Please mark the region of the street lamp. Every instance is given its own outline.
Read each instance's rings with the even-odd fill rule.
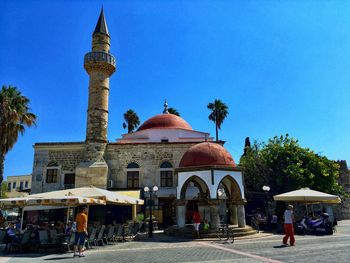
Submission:
[[[226,199],[227,197],[226,192],[224,187],[222,187],[217,190],[217,191],[219,199],[223,199],[224,201],[224,207],[225,211],[224,218],[224,224],[227,225],[227,208]]]
[[[265,198],[265,203],[266,215],[267,221],[269,216],[268,201],[268,192],[270,191],[270,187],[265,185],[262,187],[262,188],[265,193],[266,197]]]
[[[158,190],[158,186],[153,186],[153,188],[151,189],[147,186],[144,187],[144,192],[149,194],[149,198],[148,202],[149,208],[149,231],[148,236],[149,238],[153,238],[153,225],[152,212],[152,208],[154,204],[153,197],[153,196]]]

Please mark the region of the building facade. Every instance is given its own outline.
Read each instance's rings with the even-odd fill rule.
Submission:
[[[31,189],[31,187],[32,175],[30,174],[28,175],[27,175],[8,176],[5,182],[3,183],[5,183],[7,187],[7,191],[6,193],[7,197],[11,198],[18,197],[23,197],[28,195]]]
[[[198,209],[201,204],[216,208],[207,213],[213,221],[218,221],[221,202],[217,195],[218,185],[225,186],[227,196],[227,206],[232,205],[232,221],[237,222],[237,211],[242,212],[241,206],[244,202],[244,192],[241,172],[236,168],[231,156],[222,145],[216,144],[207,132],[196,131],[184,119],[169,113],[165,102],[163,112],[148,119],[134,132],[125,134],[115,142],[107,141],[109,82],[109,77],[116,71],[116,60],[110,52],[110,39],[105,18],[102,10],[92,38],[92,51],[86,54],[84,60],[84,67],[90,77],[86,137],[84,142],[54,143],[35,143],[34,148],[34,164],[32,178],[32,193],[37,193],[93,185],[97,187],[113,190],[141,190],[146,186],[158,186],[159,190],[155,202],[157,208],[156,213],[160,221],[167,225],[178,223],[182,225],[191,220],[188,214],[194,206]],[[203,147],[196,157],[187,154],[198,144],[203,144],[210,147]],[[214,178],[207,180],[208,173]],[[245,225],[242,218],[239,225]],[[191,176],[183,175],[191,171]],[[182,191],[184,195],[179,196]]]

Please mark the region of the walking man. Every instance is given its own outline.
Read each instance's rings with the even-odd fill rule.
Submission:
[[[284,215],[284,227],[285,235],[283,239],[283,244],[286,245],[287,245],[288,239],[290,239],[290,245],[293,246],[294,246],[295,242],[294,234],[293,221],[294,223],[293,207],[292,205],[288,205],[288,208],[285,210]]]
[[[75,235],[74,252],[74,257],[77,256],[82,257],[86,256],[82,252],[85,241],[86,236],[88,235],[87,228],[87,207],[81,207],[81,212],[77,215],[76,220],[76,231]]]

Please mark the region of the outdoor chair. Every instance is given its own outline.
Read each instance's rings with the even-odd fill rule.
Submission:
[[[139,233],[141,224],[139,223],[135,223],[134,225],[132,238],[134,239]]]
[[[29,245],[30,238],[31,234],[32,231],[28,231],[30,230],[26,231],[25,231],[22,237],[18,243],[13,242],[11,245],[10,250],[17,250],[21,253],[23,252],[23,248]]]
[[[97,241],[96,236],[97,232],[97,228],[91,228],[90,231],[91,231],[89,236],[86,241],[87,247],[90,248],[92,247],[91,244],[95,244],[93,245],[97,246]]]
[[[46,230],[40,230],[39,233],[40,248],[46,249],[49,248],[53,247],[54,243],[50,242],[49,236],[48,235],[48,231]]]
[[[3,244],[4,242],[5,237],[6,235],[6,231],[2,230],[0,230],[0,244]]]
[[[133,236],[134,232],[134,225],[135,224],[131,223],[127,226],[127,229],[124,234],[124,236],[123,234],[124,240],[131,239],[133,239],[134,235]]]
[[[50,237],[51,241],[50,243],[54,244],[58,244],[59,242],[59,240],[57,234],[57,230],[55,229],[51,229],[53,230],[49,230]]]
[[[96,242],[98,246],[101,241],[101,245],[104,245],[104,240],[103,242],[105,227],[105,225],[101,225],[103,226],[99,229],[98,235],[96,239]]]
[[[70,252],[70,248],[74,246],[75,238],[75,234],[76,233],[72,232],[69,237],[67,241],[62,242],[62,246],[63,245],[65,250],[68,252]]]
[[[117,225],[115,229],[116,230],[115,235],[115,240],[118,241],[124,241],[123,236],[123,229],[124,229],[123,225]]]
[[[107,234],[104,238],[104,239],[106,243],[107,245],[108,243],[109,242],[113,242],[115,245],[115,237],[114,233],[115,227],[113,226],[109,226],[107,233]]]

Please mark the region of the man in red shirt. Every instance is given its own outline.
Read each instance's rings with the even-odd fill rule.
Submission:
[[[84,257],[85,256],[82,252],[83,247],[85,242],[85,239],[88,234],[87,229],[87,207],[82,207],[81,212],[77,215],[76,220],[76,227],[74,251],[74,256]],[[79,252],[78,254],[77,252],[77,247]]]

